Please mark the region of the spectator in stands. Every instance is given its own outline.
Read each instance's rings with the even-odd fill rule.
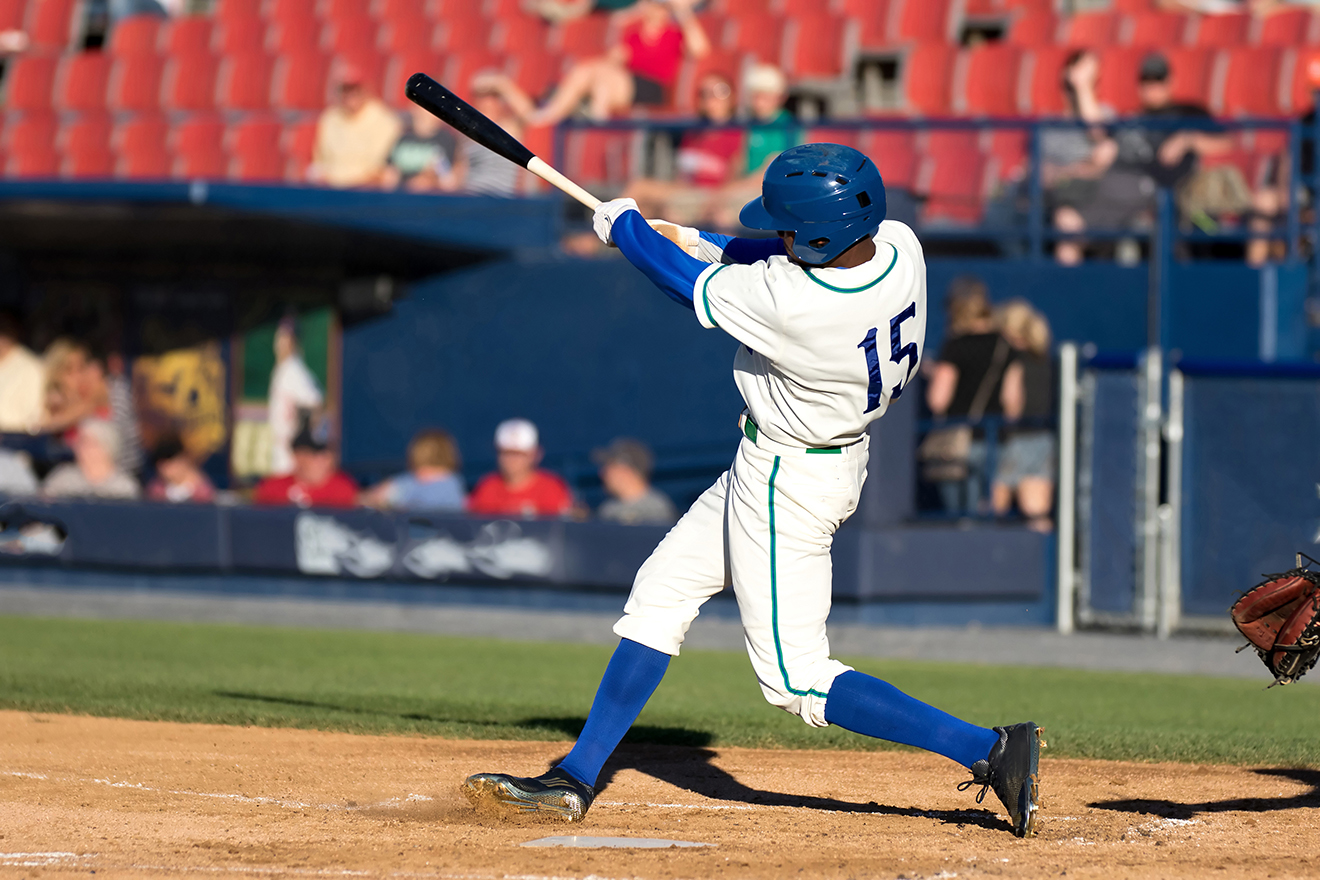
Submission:
[[[449,192],[457,188],[453,167],[457,143],[455,133],[439,119],[419,106],[412,103],[409,108],[408,122],[390,152],[388,163],[381,176],[381,187],[388,190],[401,189],[410,192]]]
[[[1026,421],[1019,427],[1007,428],[1004,432],[992,489],[992,507],[997,516],[1008,513],[1014,502],[1033,530],[1045,532],[1052,528],[1050,517],[1053,505],[1056,467],[1056,439],[1051,421],[1054,411],[1054,379],[1051,355],[1051,335],[1048,320],[1025,300],[1015,298],[995,309],[995,321],[1004,337],[1013,348],[1014,358],[1004,382],[1003,410],[1007,423]]]
[[[635,199],[643,216],[664,218],[682,225],[699,225],[711,215],[720,188],[733,181],[743,170],[744,133],[741,129],[721,127],[732,122],[736,103],[731,83],[723,74],[712,72],[702,77],[698,92],[699,114],[705,125],[685,131],[680,140],[676,156],[676,175],[674,180],[642,178],[629,182],[623,196]]]
[[[109,419],[115,426],[116,465],[126,474],[134,474],[141,468],[144,457],[131,384],[125,373],[122,357],[116,354],[106,355],[94,350],[85,343],[62,340],[51,345],[58,353],[53,365],[55,372],[48,377],[55,387],[55,393],[48,395],[48,412],[42,430],[47,433],[64,433],[66,441],[73,445],[76,433],[86,419]]]
[[[465,503],[465,487],[458,471],[461,465],[457,445],[449,433],[439,429],[423,429],[412,438],[407,451],[408,471],[402,475],[389,479],[362,493],[361,502],[372,507],[401,510],[463,510]]]
[[[749,69],[743,81],[743,89],[749,111],[740,176],[723,186],[715,199],[710,213],[713,224],[719,228],[732,229],[737,227],[737,218],[742,206],[760,193],[766,166],[782,151],[801,142],[802,132],[795,119],[784,106],[787,96],[787,79],[779,68],[770,64],[756,64]]]
[[[1253,193],[1252,215],[1249,220],[1249,228],[1253,234],[1246,246],[1246,262],[1253,267],[1259,267],[1271,260],[1286,258],[1289,244],[1285,241],[1269,238],[1270,234],[1276,232],[1287,216],[1290,200],[1292,168],[1289,153],[1285,151],[1271,158],[1263,185]],[[1313,135],[1316,118],[1316,108],[1312,108],[1300,118],[1303,127],[1300,146],[1299,169],[1301,180],[1298,189],[1303,210],[1314,204],[1315,200],[1310,181],[1314,175],[1315,147]],[[1312,84],[1320,87],[1320,81]]]
[[[675,83],[685,55],[700,59],[710,52],[709,40],[693,9],[698,0],[637,0],[635,8],[621,14],[620,41],[605,56],[584,61],[572,68],[547,101],[530,119],[534,125],[556,124],[574,113],[585,100],[589,119],[603,120],[626,113],[635,105],[654,107],[664,106]]]
[[[542,17],[552,24],[556,24],[582,17],[593,12],[615,12],[632,6],[638,0],[526,0],[523,5],[526,10]]]
[[[32,466],[31,457],[24,451],[0,448],[0,496],[11,497],[22,497],[34,495],[38,492],[38,482]]]
[[[458,145],[452,179],[454,187],[467,193],[499,196],[512,196],[517,194],[521,171],[517,165],[467,138],[463,138]],[[511,79],[497,72],[485,71],[474,76],[471,85],[473,106],[515,138],[522,139],[525,119],[534,111],[532,102]]]
[[[335,101],[322,112],[317,125],[312,164],[308,170],[308,180],[339,188],[379,185],[391,150],[399,138],[403,126],[397,115],[372,93],[362,69],[352,64],[340,67],[336,74]]]
[[[42,494],[52,498],[135,499],[140,495],[140,489],[136,480],[118,466],[121,440],[116,426],[111,420],[100,418],[88,418],[78,424],[76,436],[73,442],[74,461],[56,466],[47,476],[42,486]]]
[[[1021,369],[1014,370],[1011,346],[996,329],[985,284],[978,278],[963,275],[952,282],[946,297],[948,334],[935,363],[928,369],[927,403],[934,417],[961,420],[966,424],[935,429],[923,441],[920,451],[925,479],[937,484],[945,512],[958,515],[980,513],[985,495],[987,449],[985,428],[978,425],[985,416],[1002,416],[1005,400],[1021,400]]]
[[[1095,90],[1101,73],[1098,55],[1090,50],[1079,50],[1071,55],[1065,63],[1061,83],[1067,115],[1092,127],[1050,127],[1043,130],[1040,137],[1042,183],[1046,196],[1046,209],[1053,218],[1056,228],[1064,232],[1080,232],[1086,228],[1085,214],[1095,201],[1102,177],[1112,164],[1117,154],[1117,143],[1098,127],[1114,115],[1111,109],[1100,104]],[[1064,265],[1078,265],[1083,261],[1083,241],[1072,239],[1058,242],[1055,247],[1055,260]]]
[[[208,503],[215,500],[215,490],[213,485],[184,447],[178,433],[168,433],[161,438],[152,454],[156,475],[146,486],[146,498],[153,501],[179,503],[183,502]]]
[[[44,416],[45,370],[41,360],[23,344],[21,324],[11,312],[0,312],[0,433],[24,433],[38,431]]]
[[[671,500],[662,492],[650,484],[654,461],[650,451],[642,442],[629,438],[617,438],[607,447],[595,451],[592,456],[599,468],[599,475],[605,489],[611,497],[600,506],[597,513],[600,519],[628,525],[670,525],[677,521],[678,514]]]
[[[295,505],[301,507],[330,507],[347,508],[356,506],[359,491],[356,481],[338,469],[334,451],[330,448],[324,425],[315,425],[306,423],[292,442],[293,456],[293,472],[285,475],[268,477],[258,484],[253,496],[254,503],[261,505]]]
[[[292,440],[322,405],[324,398],[315,378],[303,360],[297,334],[297,322],[292,316],[286,316],[278,325],[274,338],[275,366],[272,372],[268,395],[268,423],[271,453],[271,474],[277,476],[289,474],[294,468]]]
[[[481,478],[466,502],[469,512],[481,516],[533,517],[538,516],[563,516],[572,513],[574,501],[571,491],[562,478],[538,467],[543,457],[536,426],[526,419],[510,419],[499,424],[495,436],[498,471]]]

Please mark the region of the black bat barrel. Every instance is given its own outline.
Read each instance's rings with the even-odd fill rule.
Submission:
[[[428,75],[419,72],[412,75],[406,83],[405,92],[406,97],[472,140],[525,168],[534,155],[530,150],[491,120]]]

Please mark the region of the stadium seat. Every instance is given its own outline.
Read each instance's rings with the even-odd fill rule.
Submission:
[[[427,0],[376,0],[374,14],[383,22],[402,20],[412,21],[416,19],[433,20],[434,16],[430,10]]]
[[[84,52],[75,55],[67,56],[61,61],[55,78],[54,105],[59,110],[91,111],[103,111],[106,106],[106,97],[110,59],[108,55],[100,52]]]
[[[374,19],[366,16],[356,18],[344,17],[328,22],[323,31],[322,48],[332,54],[353,54],[365,52],[375,53],[377,49],[378,26]]]
[[[198,116],[181,123],[172,131],[169,143],[174,160],[172,168],[172,176],[185,179],[205,178],[210,179],[224,179],[227,171],[227,161],[224,150],[224,125],[217,116]]]
[[[589,15],[560,24],[554,30],[555,47],[563,54],[574,57],[583,58],[603,55],[607,47],[607,37],[610,20],[607,16]]]
[[[1137,88],[1140,63],[1148,50],[1134,47],[1110,47],[1100,52],[1101,74],[1097,87],[1097,96],[1101,103],[1107,105],[1120,114],[1129,114],[1137,111],[1139,107]]]
[[[164,25],[159,40],[159,44],[165,53],[177,57],[211,52],[213,33],[213,20],[208,16],[195,15],[172,19]]]
[[[442,76],[436,77],[459,95],[466,96],[470,94],[471,81],[476,73],[501,69],[503,65],[500,57],[489,51],[483,50],[450,55],[444,62]]]
[[[851,67],[848,52],[850,40],[848,33],[850,23],[846,18],[819,15],[788,20],[783,46],[782,67],[790,79],[832,80],[842,77]]]
[[[1074,14],[1065,24],[1064,42],[1068,45],[1083,48],[1091,48],[1100,49],[1117,43],[1121,19],[1112,11],[1097,11]]]
[[[732,17],[738,17],[750,14],[763,14],[769,11],[772,4],[771,0],[718,0],[712,6],[721,14]]]
[[[952,38],[952,17],[950,13],[951,0],[895,0],[901,4],[898,14],[893,39],[902,42],[946,42]]]
[[[223,56],[248,55],[266,52],[267,21],[258,17],[234,17],[220,21],[213,38],[216,52]]]
[[[949,113],[953,72],[957,51],[955,46],[936,43],[927,43],[916,47],[906,57],[901,69],[907,108],[911,111],[922,115],[941,115]]]
[[[1291,86],[1289,90],[1290,106],[1288,110],[1293,116],[1301,116],[1315,107],[1314,93],[1320,85],[1320,50],[1297,51],[1293,72]]]
[[[444,63],[440,55],[429,51],[392,56],[388,61],[381,91],[382,98],[389,104],[396,107],[405,107],[409,104],[404,93],[405,82],[413,73],[422,72],[437,78],[443,78]]]
[[[1063,69],[1068,59],[1076,50],[1068,47],[1052,46],[1036,48],[1023,61],[1025,82],[1024,93],[1025,105],[1022,109],[1027,113],[1045,116],[1063,116],[1067,110],[1061,85]]]
[[[164,59],[152,53],[116,58],[110,72],[107,99],[108,106],[115,111],[154,112],[159,110]]]
[[[183,54],[170,59],[163,68],[161,88],[161,106],[168,111],[210,111],[215,109],[216,86],[219,61],[210,54]]]
[[[1052,10],[1045,10],[1032,12],[1019,16],[1012,22],[1008,35],[1008,41],[1019,46],[1026,47],[1049,46],[1054,44],[1059,30],[1059,20]]]
[[[723,49],[737,53],[754,55],[759,61],[778,64],[781,59],[786,19],[775,15],[745,16],[732,22],[727,29]]]
[[[1120,42],[1132,45],[1151,48],[1171,48],[1185,45],[1191,21],[1190,17],[1180,13],[1157,11],[1151,11],[1131,16],[1125,20],[1120,29]]]
[[[212,13],[217,22],[225,22],[238,18],[246,18],[261,17],[263,0],[217,0]]]
[[[564,63],[562,57],[548,51],[540,51],[525,50],[510,57],[507,71],[522,90],[536,101],[548,95],[562,78],[564,70]]]
[[[308,168],[312,162],[316,137],[317,123],[315,119],[306,119],[284,125],[280,141],[282,155],[286,156],[286,164],[284,178],[289,181],[296,182],[305,180]]]
[[[1025,129],[1001,129],[989,132],[989,142],[988,153],[994,164],[993,177],[994,181],[1010,181],[1023,179],[1028,166],[1029,134]]]
[[[501,20],[496,24],[492,37],[492,45],[495,50],[515,59],[525,52],[533,52],[546,53],[552,31],[549,25],[539,18],[531,16],[519,16],[515,18]]]
[[[281,56],[276,63],[272,78],[272,104],[276,109],[290,111],[318,111],[326,107],[330,63],[329,58],[321,53],[308,52],[295,55]]]
[[[9,62],[5,78],[6,99],[5,106],[8,110],[33,111],[43,111],[51,109],[53,89],[57,68],[57,57],[30,54],[19,56]]]
[[[381,49],[389,55],[395,55],[436,51],[438,38],[443,29],[426,19],[418,19],[412,20],[397,18],[384,21],[379,30],[379,44]]]
[[[1018,87],[1022,52],[1017,47],[1001,43],[984,45],[962,52],[958,61],[956,73],[959,80],[954,85],[954,108],[957,112],[975,115],[1012,116],[1018,113]]]
[[[1281,115],[1284,111],[1279,100],[1281,94],[1280,81],[1282,54],[1277,47],[1241,47],[1227,51],[1223,95],[1214,108],[1217,114],[1233,116],[1264,116]]]
[[[349,67],[356,68],[365,78],[366,83],[370,89],[378,94],[385,80],[387,57],[377,52],[364,50],[359,52],[345,53],[331,58],[328,74],[328,86],[333,87],[335,79],[343,68]]]
[[[1271,14],[1261,20],[1258,40],[1261,45],[1284,46],[1298,46],[1317,42],[1317,27],[1320,23],[1320,16],[1315,16],[1306,9],[1285,9]]]
[[[960,154],[950,153],[927,155],[922,164],[916,189],[926,199],[922,214],[924,223],[941,225],[948,224],[963,226],[975,225],[981,218],[985,188],[986,159],[978,151]]]
[[[862,134],[856,147],[875,161],[886,187],[896,187],[911,191],[915,189],[919,158],[915,144],[916,136],[914,132],[903,130],[871,130]]]
[[[1171,82],[1174,100],[1178,101],[1198,103],[1208,107],[1215,103],[1211,94],[1212,76],[1216,54],[1215,50],[1195,48],[1164,49],[1171,71]]]
[[[456,19],[443,19],[436,28],[435,37],[437,47],[449,52],[488,51],[492,41],[493,24],[488,20],[483,18],[465,17]]]
[[[312,17],[304,18],[288,17],[277,21],[268,23],[265,48],[275,55],[290,55],[321,51],[321,20]]]
[[[27,8],[27,0],[0,0],[0,30],[20,30],[24,28],[24,21]]]
[[[317,0],[266,0],[265,7],[265,17],[272,22],[294,21],[298,22],[310,19],[318,19]]]
[[[589,189],[593,187],[601,188],[616,186],[629,178],[629,159],[631,151],[632,134],[628,132],[619,132],[592,130],[580,130],[569,133],[565,147],[565,162],[568,176]]]
[[[228,175],[231,179],[247,182],[279,182],[285,178],[285,159],[280,149],[281,124],[275,119],[258,118],[245,120],[231,127],[226,138],[230,159]]]
[[[115,176],[132,179],[164,179],[170,176],[172,161],[167,145],[169,126],[163,118],[152,114],[133,118],[116,126],[111,137],[111,147],[116,158]]]
[[[108,178],[113,175],[115,162],[110,146],[111,120],[102,114],[87,114],[63,126],[57,138],[57,148],[61,155],[60,176],[75,178]]]
[[[891,0],[844,0],[842,10],[845,15],[859,23],[859,43],[861,48],[869,50],[887,48],[890,43],[888,31],[890,22]]]
[[[112,55],[119,56],[142,54],[155,54],[157,50],[157,42],[161,29],[161,18],[151,15],[138,15],[122,19],[114,24],[109,41],[109,50]]]
[[[861,129],[848,127],[832,127],[827,125],[809,128],[803,132],[802,143],[830,143],[848,146],[863,152],[861,142],[865,131]]]
[[[1246,12],[1201,16],[1196,26],[1194,45],[1209,48],[1234,48],[1247,45],[1252,23],[1252,17]]]
[[[6,177],[54,177],[59,171],[59,157],[55,148],[57,121],[52,113],[26,113],[17,119],[7,119],[3,134],[3,152],[6,157],[5,173]]]
[[[273,60],[264,53],[249,53],[225,57],[221,62],[217,76],[217,106],[223,109],[255,111],[269,109]]]
[[[33,48],[63,50],[69,47],[74,29],[73,12],[76,4],[75,0],[33,0],[27,15],[27,31]]]
[[[372,16],[372,0],[321,0],[317,5],[317,12],[319,16],[328,21],[340,21],[350,18],[358,18],[364,16]]]
[[[1115,11],[1120,13],[1137,14],[1148,11],[1154,8],[1158,5],[1158,0],[1112,0],[1112,6]]]

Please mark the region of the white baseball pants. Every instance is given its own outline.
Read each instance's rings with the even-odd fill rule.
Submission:
[[[831,605],[832,577],[831,548],[834,532],[855,511],[866,474],[869,438],[834,452],[814,452],[771,443],[762,437],[757,444],[744,438],[732,466],[689,509],[640,568],[621,619],[614,625],[616,635],[675,656],[703,603],[732,583],[739,607],[748,653],[766,700],[816,726],[825,728],[825,701],[834,677],[851,668],[830,658],[826,622]]]

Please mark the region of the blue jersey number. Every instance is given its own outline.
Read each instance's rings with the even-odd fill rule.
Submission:
[[[890,320],[891,362],[901,364],[905,359],[909,360],[907,373],[903,380],[891,389],[891,400],[896,400],[900,398],[903,388],[910,380],[918,362],[918,351],[915,341],[902,346],[901,339],[901,325],[904,320],[916,317],[915,302]],[[879,361],[877,341],[878,328],[871,328],[858,347],[863,349],[867,362],[869,378],[868,387],[868,404],[865,412],[872,412],[880,406],[884,388]]]

